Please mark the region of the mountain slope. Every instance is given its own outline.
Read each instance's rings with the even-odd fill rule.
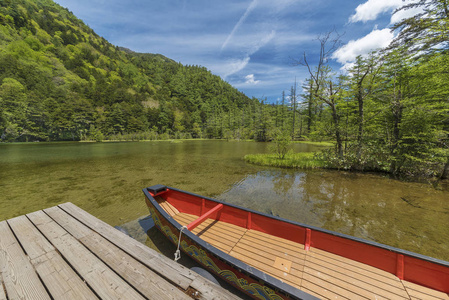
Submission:
[[[198,136],[205,130],[209,121],[214,115],[255,102],[204,68],[196,66],[185,66],[159,54],[142,54],[114,46],[97,34],[69,11],[49,0],[0,0],[0,141],[57,140],[75,140],[127,133],[150,131],[169,134],[179,133]]]

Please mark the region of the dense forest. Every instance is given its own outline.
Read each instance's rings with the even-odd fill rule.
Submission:
[[[140,138],[175,137],[200,137],[207,132],[210,137],[219,137],[215,131],[216,116],[225,112],[238,110],[255,102],[201,66],[184,66],[161,55],[141,54],[111,45],[67,10],[49,0],[0,0],[0,141],[34,141],[118,138],[122,135],[135,136],[138,132]]]
[[[316,41],[319,58],[309,59],[307,52],[299,55],[296,62],[298,68],[306,68],[310,76],[286,92],[280,91],[280,102],[267,104],[265,99],[251,99],[201,66],[185,66],[161,55],[136,53],[110,44],[67,10],[49,0],[0,0],[0,141],[106,140],[131,140],[181,138],[253,139],[259,141],[268,141],[287,136],[293,140],[335,140],[335,147],[321,154],[328,167],[366,171],[380,171],[398,175],[411,175],[447,177],[449,172],[449,59],[448,55],[449,27],[449,8],[446,0],[420,0],[404,6],[401,10],[420,8],[422,12],[394,25],[397,37],[389,48],[376,51],[365,57],[360,57],[347,71],[332,68],[330,59],[339,46],[338,34],[330,32],[321,36]],[[318,61],[313,66],[308,61]]]

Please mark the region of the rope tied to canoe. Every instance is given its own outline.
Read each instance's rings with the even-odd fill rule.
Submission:
[[[181,257],[180,247],[181,237],[182,233],[184,229],[188,229],[187,228],[186,226],[182,226],[180,232],[179,236],[178,241],[177,249],[174,254],[175,258],[173,259],[177,262]]]

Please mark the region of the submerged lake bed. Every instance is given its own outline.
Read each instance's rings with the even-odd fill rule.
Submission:
[[[394,180],[375,174],[366,174],[325,170],[291,170],[254,166],[244,162],[243,155],[269,152],[267,143],[197,140],[179,142],[69,143],[0,144],[0,221],[69,201],[113,226],[125,224],[148,214],[141,189],[156,184],[163,184],[284,218],[363,238],[437,258],[449,260],[449,191],[447,185],[437,190],[428,184]],[[320,147],[304,144],[294,144],[294,151],[299,152],[317,151]]]

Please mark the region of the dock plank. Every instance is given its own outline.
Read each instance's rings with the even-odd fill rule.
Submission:
[[[117,246],[153,270],[158,270],[163,277],[172,279],[170,280],[186,290],[189,286],[196,276],[189,270],[178,265],[174,265],[171,260],[154,250],[149,248],[128,236],[122,234],[118,234],[119,231],[102,221],[94,217],[71,203],[64,203],[64,204],[58,206],[60,207],[69,214],[84,224],[104,237],[109,241]]]
[[[89,288],[73,270],[62,258],[51,244],[24,215],[7,221],[17,238],[28,255],[32,264],[35,268],[41,279],[54,299],[68,298],[77,299],[98,299],[95,295]]]
[[[27,215],[28,217],[69,263],[94,291],[98,295],[102,298],[107,299],[145,299],[100,260],[88,250],[77,240],[42,211],[38,211]]]
[[[150,299],[191,299],[187,295],[167,281],[137,261],[122,250],[117,247],[98,234],[90,230],[78,221],[72,218],[64,211],[56,207],[43,210],[61,226],[73,235],[83,236],[78,240],[112,269],[116,272],[130,284],[146,297]]]
[[[56,250],[51,244],[37,229],[29,220],[26,216],[20,216],[15,218],[7,220],[7,222],[29,257],[32,260],[49,252]]]
[[[149,248],[128,236],[120,232],[111,226],[89,214],[72,203],[69,202],[59,205],[59,207],[76,219],[87,226],[92,230],[96,232],[140,262],[161,276],[168,279],[172,282],[185,290],[190,287],[194,289],[201,288],[197,297],[199,299],[238,299],[238,297],[227,291],[218,287],[208,280],[179,264],[173,263],[173,261],[152,249]]]
[[[7,300],[5,292],[2,278],[1,273],[0,274],[0,300]]]
[[[0,224],[0,272],[7,295],[9,299],[51,299],[30,262],[28,258],[15,238],[6,221],[2,221]]]

